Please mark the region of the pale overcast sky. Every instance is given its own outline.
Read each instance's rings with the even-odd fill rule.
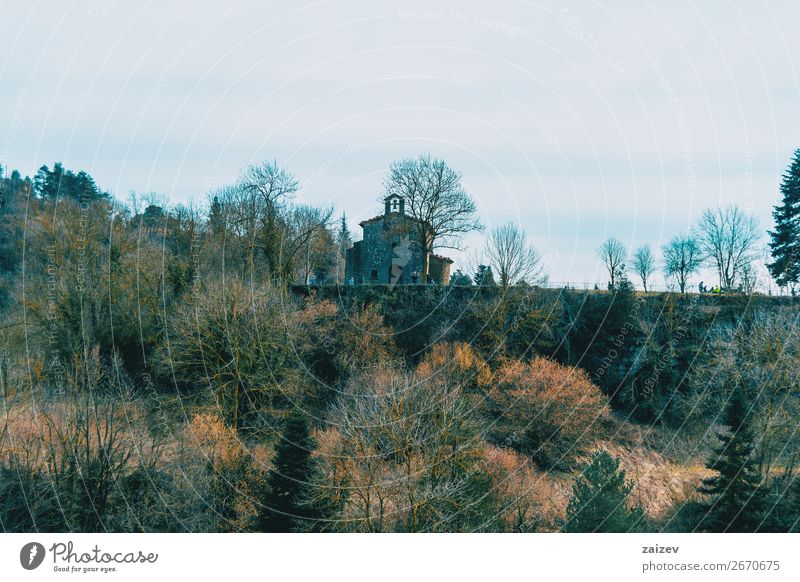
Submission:
[[[646,243],[657,247],[694,223],[704,207],[735,202],[756,214],[765,229],[770,227],[780,176],[800,141],[800,1],[555,2],[542,1],[276,2],[130,2],[107,0],[0,2],[0,162],[31,176],[39,165],[61,160],[69,168],[89,170],[100,186],[125,199],[129,191],[156,192],[175,202],[203,200],[209,188],[232,181],[247,162],[276,158],[302,181],[301,201],[319,204],[333,202],[358,233],[357,221],[375,215],[383,178],[391,160],[427,151],[459,170],[487,225],[518,220],[547,259],[551,281],[606,282],[594,250],[607,235],[617,236],[630,248]],[[481,245],[479,235],[465,241],[472,248]]]

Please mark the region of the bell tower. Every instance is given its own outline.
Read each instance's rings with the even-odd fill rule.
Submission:
[[[393,213],[398,214],[404,214],[405,208],[405,201],[403,197],[397,194],[393,194],[385,197],[385,214],[388,215]]]

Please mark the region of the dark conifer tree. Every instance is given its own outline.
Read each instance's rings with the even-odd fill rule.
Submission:
[[[59,197],[63,199],[68,191],[66,184],[62,184],[62,180],[65,174],[62,162],[56,162],[53,167],[52,171],[47,175],[46,190],[47,196],[54,198]]]
[[[339,230],[338,230],[336,242],[339,247],[340,252],[344,253],[352,244],[352,237],[347,222],[345,213],[342,213],[340,220]]]
[[[450,285],[461,286],[470,286],[474,283],[468,275],[464,274],[460,269],[455,271],[451,276],[450,281]]]
[[[707,468],[717,472],[716,476],[704,480],[699,489],[700,493],[710,496],[709,502],[702,507],[702,516],[698,529],[710,532],[754,532],[758,530],[763,517],[765,491],[761,486],[761,479],[754,454],[755,444],[750,419],[751,412],[748,401],[741,389],[737,388],[732,395],[725,412],[725,423],[728,430],[718,436],[721,442]]]
[[[346,262],[346,251],[352,247],[352,236],[347,223],[346,213],[342,213],[339,222],[339,227],[335,235],[335,244],[336,248],[335,255],[336,279],[338,283],[343,283],[345,278]]]
[[[35,194],[39,197],[44,198],[50,196],[50,193],[48,189],[48,183],[50,171],[47,165],[42,165],[37,171],[33,179],[33,185]]]
[[[800,148],[794,152],[794,157],[788,169],[784,175],[780,189],[782,196],[782,203],[774,208],[773,215],[775,222],[775,230],[769,233],[771,240],[769,244],[773,262],[767,265],[772,276],[781,287],[788,286],[793,288],[800,280]]]
[[[209,218],[208,222],[212,233],[215,236],[220,236],[224,233],[225,225],[225,221],[223,213],[223,208],[216,194],[212,199],[209,212]]]
[[[307,492],[313,473],[313,462],[310,455],[316,445],[310,431],[307,417],[299,411],[293,411],[287,419],[282,436],[276,447],[273,465],[266,483],[267,489],[257,516],[257,530],[264,532],[290,532],[313,528],[314,520],[320,517],[309,502]]]
[[[562,531],[574,533],[583,532],[608,532],[619,533],[637,531],[642,526],[643,514],[641,508],[628,508],[628,499],[634,485],[625,479],[625,472],[619,469],[619,461],[605,451],[597,451],[573,486],[573,493],[567,508],[567,520]]]
[[[79,171],[76,175],[68,171],[71,192],[70,195],[79,202],[86,203],[90,202],[102,197],[104,194],[99,191],[92,176],[84,171]]]
[[[475,284],[479,286],[495,286],[496,284],[491,267],[486,265],[479,265],[474,277]]]

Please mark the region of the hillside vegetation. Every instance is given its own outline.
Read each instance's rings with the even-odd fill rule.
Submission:
[[[793,297],[636,293],[624,278],[608,293],[512,286],[292,286],[293,274],[308,272],[310,260],[340,266],[341,250],[321,211],[280,201],[252,215],[245,212],[247,199],[214,195],[207,208],[123,205],[82,178],[70,195],[31,191],[31,182],[9,180],[0,219],[3,228],[0,342],[0,527],[6,531],[798,531],[800,481],[796,480],[800,415],[798,303]],[[751,519],[725,521],[732,507]],[[616,498],[613,515],[595,519]]]

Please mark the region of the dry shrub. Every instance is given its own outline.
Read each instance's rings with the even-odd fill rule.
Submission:
[[[353,375],[366,368],[375,368],[397,358],[397,352],[393,339],[394,335],[392,330],[386,325],[382,316],[373,308],[367,308],[352,314],[342,313],[337,331],[339,348],[336,355],[336,365],[342,375]]]
[[[511,448],[531,457],[542,467],[553,469],[568,469],[574,466],[576,456],[603,434],[609,413],[607,400],[598,387],[592,384],[584,370],[566,367],[538,356],[528,363],[512,360],[505,361],[496,374],[496,383],[490,391],[485,405],[493,423],[490,429],[491,440],[497,445]]]
[[[131,402],[102,401],[87,396],[79,398],[45,403],[41,405],[20,402],[6,413],[0,421],[0,433],[5,433],[5,441],[0,448],[0,462],[8,462],[11,457],[23,455],[39,461],[32,466],[36,469],[46,469],[49,463],[60,463],[63,457],[75,451],[94,455],[99,454],[110,442],[131,451],[128,466],[132,466],[154,444],[147,434],[143,412]]]
[[[601,448],[620,460],[620,466],[625,472],[627,478],[633,481],[635,487],[630,497],[631,503],[640,506],[649,520],[657,522],[667,517],[683,504],[696,498],[698,485],[705,478],[710,477],[713,473],[701,465],[678,465],[670,462],[657,452],[640,445],[621,445],[615,442],[603,442]]]
[[[433,377],[445,375],[452,381],[469,393],[482,393],[488,388],[492,381],[492,374],[490,368],[480,355],[468,344],[461,342],[441,343],[435,344],[417,369],[417,374],[421,377]]]
[[[381,367],[388,361],[396,357],[392,330],[385,325],[383,318],[374,308],[368,307],[350,312],[341,310],[332,302],[324,300],[319,302],[309,301],[303,310],[297,314],[297,348],[306,361],[311,361],[313,371],[319,372],[323,380],[334,381],[357,374],[366,369],[375,369]]]
[[[369,438],[364,435],[355,436],[347,428],[345,437],[336,427],[314,433],[318,446],[313,455],[318,467],[317,481],[314,487],[315,499],[334,509],[336,518],[321,528],[333,531],[379,532],[393,530],[400,516],[397,512],[395,484],[399,478],[391,465],[385,462]]]
[[[72,402],[54,402],[43,410],[27,405],[17,405],[0,424],[0,526],[20,531],[246,531],[256,511],[256,501],[261,494],[270,451],[266,444],[247,449],[233,428],[229,427],[216,415],[196,414],[182,431],[161,447],[156,445],[145,429],[146,422],[138,405],[130,403],[85,406]]]
[[[336,332],[336,322],[339,309],[334,303],[326,300],[318,302],[308,299],[302,309],[291,315],[292,322],[290,326],[292,331],[289,337],[291,348],[301,366],[308,375],[319,377],[325,377],[335,374],[332,363],[337,347],[334,337]]]
[[[448,383],[448,377],[434,379],[417,376],[413,373],[386,370],[352,379],[347,390],[332,409],[329,420],[336,429],[320,435],[319,480],[315,487],[317,500],[321,505],[337,508],[340,518],[333,528],[348,531],[470,531],[492,528],[495,513],[490,504],[490,477],[485,473],[480,453],[481,435],[458,385]]]
[[[257,511],[256,501],[262,490],[266,471],[268,453],[265,447],[247,448],[234,428],[227,426],[218,415],[202,413],[194,416],[186,428],[183,439],[188,473],[193,474],[193,488],[199,504],[205,506],[204,512],[210,512],[210,523],[200,528],[212,531],[238,531],[247,530]]]
[[[514,532],[557,531],[566,514],[566,507],[570,492],[569,483],[546,472],[536,469],[533,463],[527,458],[510,449],[500,448],[488,444],[484,446],[483,454],[487,468],[494,481],[494,492],[497,496],[498,512],[505,530]]]
[[[7,413],[0,431],[5,435],[0,452],[0,488],[5,502],[0,510],[0,520],[23,530],[37,529],[41,531],[99,531],[115,529],[115,515],[123,511],[128,502],[121,491],[126,479],[143,466],[149,466],[158,455],[157,446],[140,427],[144,424],[137,407],[128,403],[102,402],[87,396],[78,399],[47,404],[43,409],[27,405],[15,407],[13,416]]]
[[[228,426],[216,415],[203,413],[194,415],[186,429],[186,438],[197,447],[196,452],[220,467],[238,465],[247,454],[245,449],[239,438],[237,433],[233,428]]]
[[[187,393],[207,390],[213,395],[228,424],[238,429],[253,429],[260,425],[263,413],[290,406],[303,395],[304,384],[298,381],[300,372],[292,346],[293,307],[286,302],[285,292],[275,286],[265,285],[256,288],[234,278],[225,283],[209,283],[194,298],[194,304],[182,304],[169,319],[169,336],[159,353],[157,367],[163,379],[175,383]]]

